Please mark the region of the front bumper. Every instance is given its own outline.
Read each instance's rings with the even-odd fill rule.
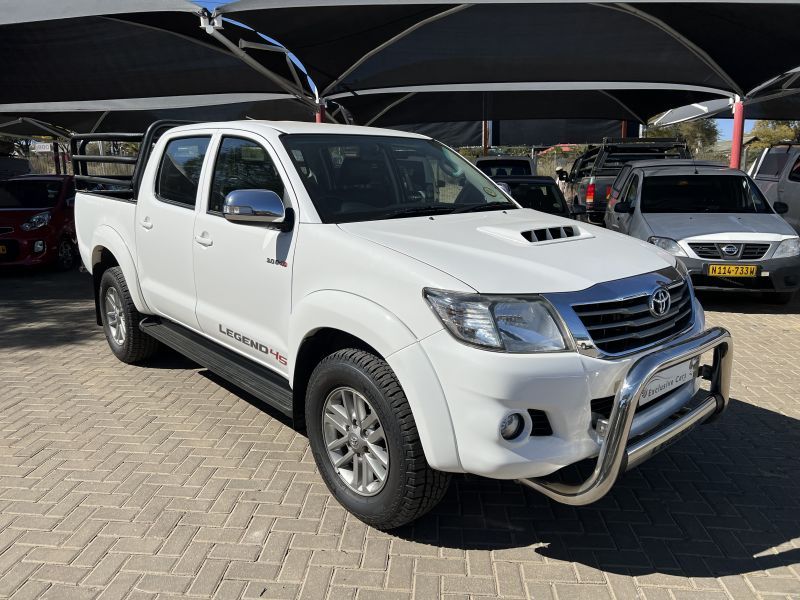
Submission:
[[[25,237],[20,236],[12,238],[0,237],[0,244],[6,250],[0,254],[0,270],[4,267],[26,267],[52,263],[57,257],[57,247],[48,231],[37,235],[30,234]],[[44,249],[38,251],[35,249],[38,241]]]
[[[584,482],[572,485],[540,478],[519,479],[521,483],[565,504],[583,505],[595,502],[607,494],[621,473],[643,462],[669,445],[679,437],[699,424],[724,411],[728,405],[733,353],[733,346],[730,334],[722,328],[713,328],[701,334],[640,358],[630,367],[619,390],[615,395],[613,408],[601,444],[594,471]],[[713,364],[702,367],[702,371],[711,383],[709,391],[698,391],[698,403],[693,408],[684,410],[666,424],[633,440],[629,440],[635,412],[641,396],[647,385],[659,372],[703,354],[713,350]]]
[[[743,260],[739,261],[730,261],[681,257],[680,259],[687,268],[692,278],[695,289],[719,291],[782,292],[791,292],[800,288],[800,256],[752,261]],[[753,264],[758,266],[758,273],[756,277],[738,277],[734,278],[714,277],[707,275],[709,264]]]

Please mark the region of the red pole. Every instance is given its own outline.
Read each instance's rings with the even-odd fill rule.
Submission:
[[[317,106],[317,111],[315,114],[315,123],[325,123],[325,107],[324,103],[320,102]]]
[[[732,144],[731,148],[730,165],[731,168],[740,168],[743,142],[744,128],[744,108],[741,100],[737,100],[733,105],[733,114],[734,118]]]
[[[621,123],[621,136],[622,138],[626,138],[628,133],[627,128],[628,130],[628,124],[627,120],[622,120]]]

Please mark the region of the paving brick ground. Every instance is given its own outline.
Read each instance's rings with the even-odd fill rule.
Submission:
[[[731,328],[737,343],[732,407],[724,419],[699,431],[625,477],[612,493],[597,505],[578,509],[561,506],[513,484],[458,476],[441,507],[415,525],[390,535],[372,530],[350,516],[330,497],[317,474],[305,438],[252,399],[184,359],[168,353],[145,368],[122,365],[112,356],[94,319],[86,275],[74,274],[0,277],[0,598],[152,598],[156,597],[421,599],[436,598],[641,598],[646,599],[799,598],[800,589],[800,304],[778,310],[756,299],[705,298],[710,322]]]

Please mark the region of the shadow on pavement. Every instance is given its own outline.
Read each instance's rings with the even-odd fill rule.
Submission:
[[[745,314],[800,314],[800,292],[796,293],[789,304],[776,304],[769,294],[738,292],[726,292],[696,291],[697,296],[704,309],[708,311]]]
[[[493,549],[535,561],[537,556],[575,562],[614,573],[633,575],[664,573],[687,577],[716,577],[782,567],[800,562],[800,549],[791,547],[791,541],[800,537],[800,422],[795,419],[733,399],[729,410],[719,421],[697,430],[670,449],[622,477],[610,494],[593,506],[567,507],[514,483],[456,475],[447,497],[433,512],[411,525],[391,532],[396,536],[417,542],[461,549]]]

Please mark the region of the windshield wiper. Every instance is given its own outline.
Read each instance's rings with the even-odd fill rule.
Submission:
[[[380,219],[388,219],[405,217],[422,216],[435,214],[448,213],[452,210],[450,206],[419,206],[415,207],[410,207],[390,212],[380,217]]]
[[[468,205],[454,209],[451,214],[465,213],[470,212],[476,212],[484,210],[493,210],[503,208],[516,208],[515,205],[508,202],[498,201],[493,202]]]

